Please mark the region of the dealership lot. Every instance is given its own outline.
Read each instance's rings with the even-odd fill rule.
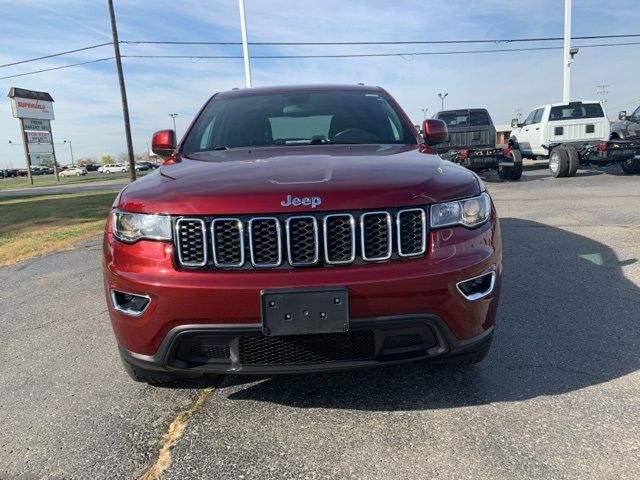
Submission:
[[[575,178],[551,179],[546,169],[528,169],[519,183],[503,183],[493,173],[485,178],[501,217],[504,248],[504,280],[495,346],[484,364],[465,370],[431,370],[417,364],[321,375],[265,378],[227,377],[211,391],[187,423],[184,434],[171,453],[171,464],[161,478],[634,478],[640,477],[640,357],[637,349],[640,338],[640,176],[623,176],[618,165],[605,170],[580,170]],[[120,367],[102,293],[99,238],[66,251],[0,269],[0,423],[0,478],[40,477],[67,478],[133,478],[143,473],[156,459],[160,441],[173,417],[193,404],[203,385],[161,388],[132,383]]]

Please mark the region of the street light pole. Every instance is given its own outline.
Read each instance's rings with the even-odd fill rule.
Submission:
[[[172,118],[173,122],[173,128],[175,135],[176,133],[176,139],[177,137],[176,125],[176,121],[175,118],[179,115],[176,113],[171,113],[168,115]]]
[[[244,0],[239,0],[240,19],[241,27],[242,42],[243,52],[244,70],[245,76],[245,88],[252,88],[251,78],[249,58],[248,45],[246,23]]]
[[[73,151],[72,146],[72,142],[67,140],[64,140],[63,143],[66,144],[68,143],[70,148],[71,160],[71,164],[73,165],[75,164],[74,159]]]
[[[438,92],[438,96],[441,100],[441,111],[444,111],[444,100],[448,95],[448,93],[443,93],[445,94],[439,93]]]
[[[426,118],[427,113],[428,109],[429,108],[422,108],[423,116],[423,120],[427,119]]]
[[[572,56],[570,52],[571,46],[571,0],[565,0],[564,31],[564,39],[563,74],[563,102],[567,104],[570,100],[570,68],[572,61]]]

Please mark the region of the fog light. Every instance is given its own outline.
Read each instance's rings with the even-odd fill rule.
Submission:
[[[114,290],[111,291],[111,296],[114,308],[119,311],[128,315],[135,316],[141,315],[150,303],[150,297],[145,295],[140,295]]]
[[[495,282],[495,272],[489,272],[489,273],[460,282],[457,284],[457,288],[463,296],[469,300],[477,300],[490,294],[493,290]]]

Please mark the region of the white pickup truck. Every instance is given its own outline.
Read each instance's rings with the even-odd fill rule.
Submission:
[[[523,123],[518,123],[517,119],[512,120],[512,130],[508,147],[513,151],[512,156],[519,156],[531,158],[548,158],[550,172],[553,177],[570,177],[575,175],[579,165],[605,166],[614,163],[620,163],[625,174],[640,173],[640,159],[635,158],[640,148],[640,142],[615,139],[609,142],[611,125],[601,104],[596,101],[578,101],[566,103],[548,104],[537,108],[530,112]]]

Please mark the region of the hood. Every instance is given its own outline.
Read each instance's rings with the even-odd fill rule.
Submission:
[[[419,152],[418,146],[394,145],[307,145],[295,147],[270,147],[196,153],[182,157],[182,161],[167,165],[129,185],[121,193],[119,207],[131,211],[160,213],[209,215],[271,213],[305,211],[350,210],[421,205],[478,195],[480,190],[476,175],[433,154]]]

